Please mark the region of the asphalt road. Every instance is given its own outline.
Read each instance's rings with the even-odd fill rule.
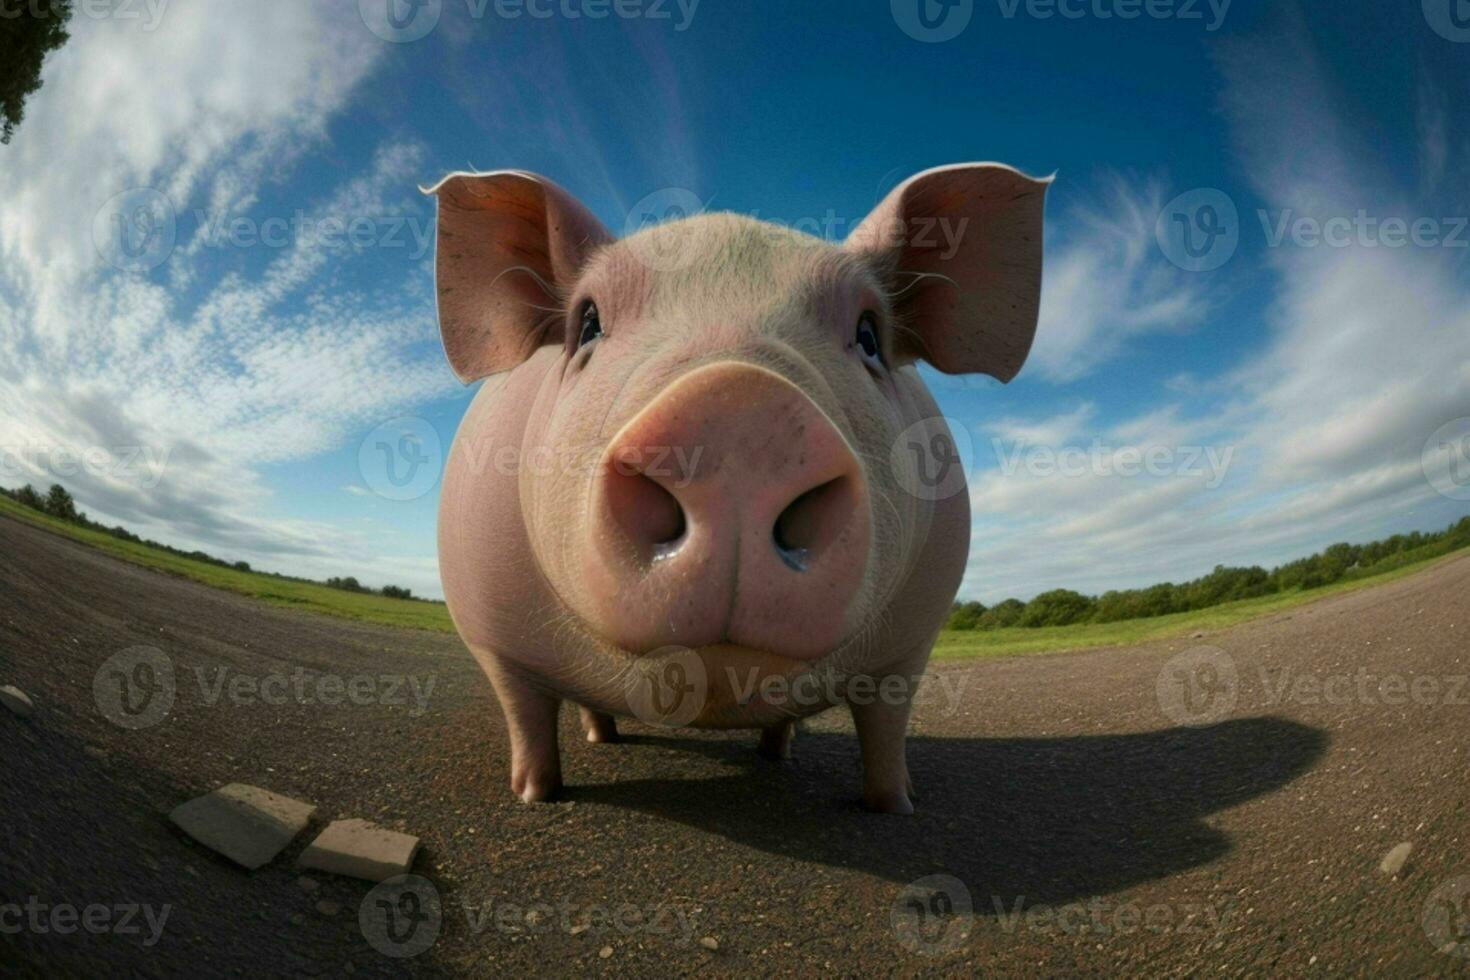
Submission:
[[[753,733],[665,732],[626,722],[622,744],[585,745],[571,710],[562,715],[566,793],[559,803],[523,806],[507,790],[505,729],[488,684],[455,637],[358,625],[276,608],[127,565],[44,531],[0,517],[0,680],[29,692],[37,709],[28,721],[0,712],[0,971],[24,974],[498,974],[514,971],[663,975],[711,971],[745,974],[1283,974],[1465,975],[1470,956],[1470,558],[1212,635],[1125,649],[942,664],[913,726],[909,752],[918,812],[912,817],[868,815],[857,805],[858,750],[845,716],[835,711],[809,722],[789,763],[760,760]],[[165,818],[174,805],[228,782],[247,782],[318,805],[312,828],[266,868],[246,873],[182,835]],[[328,819],[362,816],[422,836],[418,917],[392,926],[401,943],[385,942],[382,898],[365,883],[314,873],[315,893],[301,887],[293,859]],[[139,646],[161,650],[173,692],[134,716],[118,714],[114,670],[133,667]],[[1386,853],[1406,841],[1413,851],[1397,876],[1379,870]]]

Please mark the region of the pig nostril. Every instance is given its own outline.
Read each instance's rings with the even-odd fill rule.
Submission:
[[[675,498],[665,492],[673,506],[675,519],[667,525],[666,537],[653,543],[652,560],[657,561],[670,557],[676,553],[686,538],[687,524],[683,510]]]
[[[818,557],[828,544],[840,536],[854,508],[852,481],[844,475],[824,483],[803,493],[788,505],[777,518],[772,531],[772,539],[778,555],[788,567],[798,572],[806,570],[813,558]]]
[[[686,538],[687,524],[684,510],[674,496],[656,481],[639,472],[614,472],[610,476],[606,492],[611,512],[617,524],[643,560],[659,560],[669,557],[677,551]]]

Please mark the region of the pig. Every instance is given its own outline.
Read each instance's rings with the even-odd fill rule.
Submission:
[[[758,729],[761,754],[787,759],[797,720],[846,701],[862,761],[861,801],[874,812],[913,812],[904,740],[917,684],[962,579],[971,531],[964,475],[949,431],[917,368],[920,361],[945,374],[984,373],[1006,383],[1021,370],[1036,330],[1041,279],[1043,204],[1048,182],[999,164],[972,163],[929,169],[902,182],[840,243],[734,213],[698,213],[615,237],[567,190],[528,172],[452,173],[427,191],[437,203],[435,278],[440,334],[449,365],[464,384],[484,380],[460,424],[442,476],[438,539],[442,584],[455,628],[492,683],[506,718],[511,790],[524,801],[548,800],[563,786],[557,724],[561,701],[576,703],[589,742],[616,742],[618,715],[677,726]]]

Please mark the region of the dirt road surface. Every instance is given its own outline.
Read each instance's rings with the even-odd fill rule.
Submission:
[[[0,517],[0,680],[29,692],[37,709],[29,720],[0,712],[0,973],[176,975],[497,975],[513,971],[664,976],[709,971],[745,974],[1330,974],[1465,975],[1470,956],[1470,558],[1208,636],[1125,649],[939,664],[913,725],[909,753],[919,808],[913,817],[867,815],[857,805],[858,750],[843,712],[812,720],[786,764],[761,760],[752,733],[669,732],[625,722],[621,745],[584,744],[571,711],[562,714],[566,793],[556,804],[520,805],[507,790],[505,727],[488,685],[456,637],[359,625],[276,608],[127,565],[44,531]],[[368,883],[317,873],[314,894],[300,886],[294,858],[328,819],[365,817],[421,836],[422,916],[394,925],[395,944],[371,918],[411,907],[379,904]],[[186,837],[166,820],[174,805],[231,781],[253,784],[318,805],[312,827],[269,866],[247,873]],[[153,724],[123,728],[106,693],[117,655],[141,645],[162,651],[173,674],[173,704]],[[1385,854],[1406,841],[1413,851],[1397,876],[1379,870]],[[333,678],[363,701],[335,703]]]

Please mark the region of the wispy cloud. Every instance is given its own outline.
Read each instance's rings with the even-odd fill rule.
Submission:
[[[1117,174],[1105,178],[1098,200],[1064,211],[1063,231],[1049,227],[1049,239],[1059,243],[1048,249],[1038,334],[1028,367],[1051,381],[1068,382],[1087,375],[1144,334],[1185,330],[1201,322],[1211,309],[1204,282],[1171,265],[1155,245],[1155,221],[1164,203],[1161,187],[1155,180],[1138,185]]]
[[[173,4],[151,33],[126,20],[76,18],[71,42],[55,56],[0,175],[0,361],[0,442],[24,470],[11,478],[62,479],[96,517],[124,522],[145,534],[247,560],[309,574],[368,567],[378,555],[378,542],[325,522],[272,517],[274,493],[261,468],[336,450],[355,428],[452,389],[439,361],[427,256],[411,242],[391,253],[380,239],[331,241],[299,233],[355,220],[380,230],[411,217],[427,227],[428,207],[413,190],[423,180],[424,150],[409,140],[386,144],[317,200],[266,203],[295,165],[328,144],[328,121],[344,109],[385,48],[358,23],[353,3],[314,5]],[[115,194],[152,187],[177,211],[178,245],[157,268],[139,273],[110,267],[97,247],[95,221]],[[278,241],[218,240],[220,223],[243,221],[257,231],[268,221],[293,229]],[[136,449],[162,465],[156,480],[119,461]],[[426,575],[409,584],[436,592],[438,576]],[[57,465],[92,454],[92,465]],[[432,564],[432,542],[419,543]]]
[[[1233,451],[1228,473],[1216,485],[1176,471],[1136,475],[987,470],[972,481],[976,531],[965,591],[993,600],[1062,585],[1090,591],[1198,576],[1217,563],[1274,563],[1339,539],[1390,533],[1413,514],[1458,515],[1457,504],[1438,495],[1425,477],[1424,443],[1442,424],[1470,413],[1470,297],[1456,253],[1430,247],[1302,247],[1289,242],[1269,250],[1265,275],[1274,293],[1263,309],[1269,334],[1263,347],[1204,386],[1187,376],[1164,386],[1177,401],[1075,432],[1088,414],[1004,422],[997,430],[1015,437],[1034,436],[1055,448],[1095,440],[1112,447],[1180,449],[1189,446]],[[1382,217],[1446,214],[1441,175],[1462,165],[1448,144],[1434,86],[1427,80],[1419,109],[1419,186],[1399,187],[1346,132],[1336,92],[1300,33],[1294,42],[1236,42],[1221,59],[1223,93],[1240,161],[1266,208],[1325,218],[1366,212]],[[1065,381],[1096,363],[1095,338],[1135,306],[1154,311],[1163,293],[1130,285],[1097,285],[1099,277],[1136,285],[1149,263],[1140,253],[1150,207],[1122,196],[1116,220],[1095,222],[1088,248],[1113,243],[1100,257],[1071,245],[1060,255],[1060,282],[1041,329],[1064,333],[1040,349],[1046,376]],[[1189,318],[1202,312],[1206,298],[1196,289],[1172,300]],[[1094,295],[1109,312],[1091,317],[1085,307]],[[1254,225],[1257,217],[1242,207],[1242,220]]]

